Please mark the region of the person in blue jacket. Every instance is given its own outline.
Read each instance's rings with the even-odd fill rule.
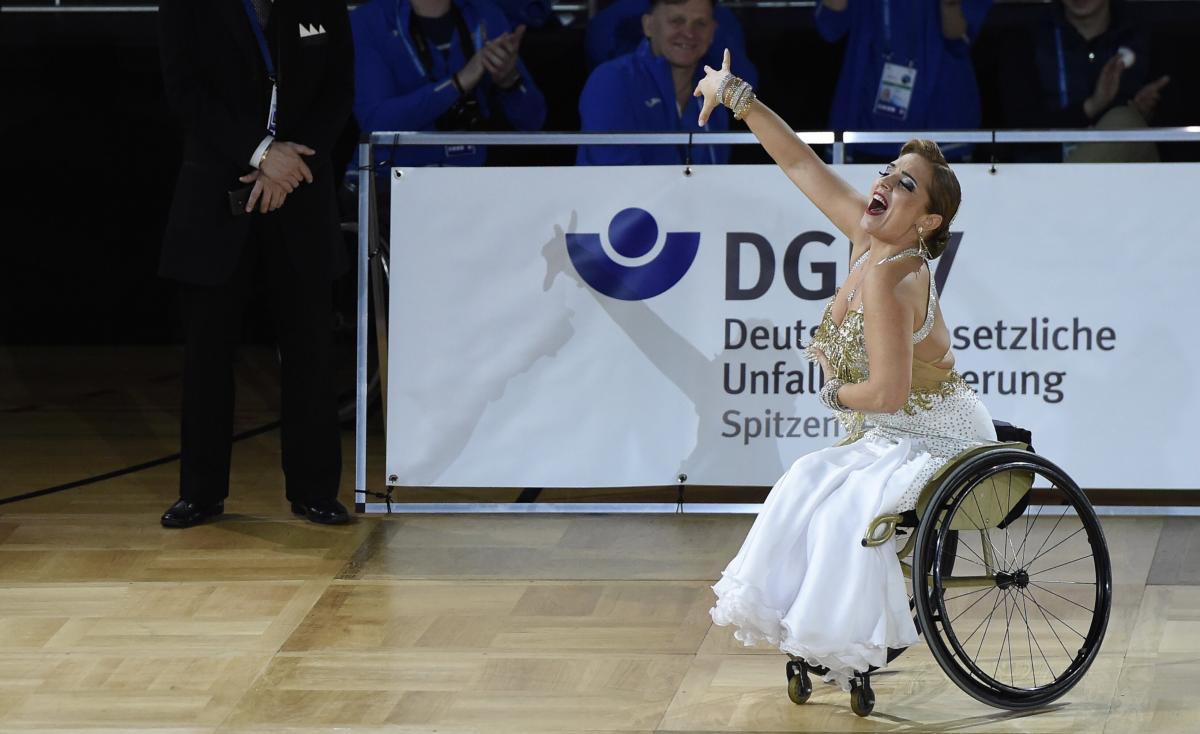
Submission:
[[[354,113],[362,131],[471,131],[502,128],[502,121],[516,130],[539,130],[546,116],[545,100],[519,56],[524,25],[512,30],[503,13],[488,0],[371,0],[350,14],[355,50],[355,92]],[[485,163],[485,147],[470,145],[415,147],[382,145],[377,147],[376,164],[414,166],[476,166]]]
[[[604,62],[635,51],[644,36],[641,18],[651,10],[651,0],[615,0],[588,21],[585,38],[585,47],[589,72]],[[739,75],[754,87],[758,82],[757,72],[746,52],[744,35],[738,17],[728,8],[716,2],[713,12],[716,29],[710,48],[702,63],[717,68],[721,66],[723,49],[728,48],[733,56],[739,59]]]
[[[814,20],[819,34],[830,43],[850,34],[831,110],[830,125],[834,130],[965,130],[978,128],[981,117],[981,102],[970,54],[993,0],[818,0]],[[847,146],[848,157],[861,160],[892,159],[896,144]],[[970,145],[948,144],[940,147],[948,160],[963,160],[971,153]]]
[[[704,77],[702,60],[708,52],[714,37],[713,0],[652,0],[650,10],[643,18],[644,39],[635,51],[601,64],[592,73],[586,83],[579,102],[582,132],[723,132],[729,129],[729,116],[724,108],[714,112],[704,127],[698,125],[700,103],[692,94],[698,81]],[[577,152],[577,165],[648,165],[683,164],[687,159],[686,145],[637,146],[631,145],[582,145]],[[691,149],[691,162],[698,164],[717,164],[729,162],[729,146],[698,144]]]

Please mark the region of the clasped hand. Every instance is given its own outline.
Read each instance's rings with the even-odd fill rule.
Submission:
[[[303,157],[314,155],[316,151],[302,144],[283,141],[274,141],[269,145],[267,155],[258,169],[239,178],[242,183],[253,183],[251,194],[247,201],[246,212],[251,213],[257,204],[259,211],[264,214],[277,209],[282,206],[288,194],[292,193],[302,182],[313,183],[313,175]]]

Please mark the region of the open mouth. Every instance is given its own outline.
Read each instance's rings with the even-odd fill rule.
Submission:
[[[888,208],[889,204],[886,198],[877,192],[873,194],[865,212],[871,215],[878,215],[884,213]]]

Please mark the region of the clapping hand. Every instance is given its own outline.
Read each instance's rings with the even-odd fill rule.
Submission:
[[[717,108],[722,102],[718,97],[718,90],[722,80],[731,73],[731,56],[729,50],[725,48],[721,70],[715,70],[708,66],[704,66],[705,76],[696,86],[693,96],[698,97],[703,97],[703,104],[698,120],[699,127],[703,127],[707,122],[713,110]]]
[[[520,25],[512,32],[503,34],[499,37],[487,43],[480,51],[481,61],[495,83],[502,87],[508,87],[515,83],[519,78],[520,73],[517,67],[519,59],[519,50],[526,26]]]
[[[520,73],[517,67],[519,59],[519,49],[526,27],[520,24],[515,31],[506,33],[492,40],[485,40],[484,44],[467,62],[457,74],[457,79],[464,92],[470,92],[479,84],[485,73],[489,74],[494,82],[503,87],[510,86],[517,81]]]
[[[1146,121],[1150,122],[1154,115],[1158,105],[1161,91],[1170,81],[1170,76],[1163,76],[1143,87],[1138,91],[1130,103]]]
[[[1105,63],[1100,72],[1092,96],[1085,100],[1083,107],[1085,115],[1090,119],[1094,120],[1111,106],[1119,90],[1121,76],[1125,68],[1121,55],[1117,53]]]

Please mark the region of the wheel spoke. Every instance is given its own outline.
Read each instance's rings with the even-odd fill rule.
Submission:
[[[1042,615],[1051,631],[1059,642],[1067,656],[1068,660],[1071,660],[1071,655],[1052,624],[1046,616],[1045,612],[1035,599],[1026,595],[1024,590],[1021,591],[1022,596],[1025,596],[1031,600]]]
[[[1086,529],[1086,526],[1081,525],[1081,527],[1073,533],[1057,543],[1053,546],[1040,553],[1028,562],[1028,564],[1023,564],[1023,567],[1027,568],[1039,559],[1080,533]]]
[[[1043,608],[1037,601],[1036,598],[1031,591],[1026,591],[1030,599],[1043,610],[1044,613],[1048,614],[1065,626],[1082,639],[1086,641],[1086,636],[1080,633],[1076,630],[1068,623],[1056,615],[1051,610]]]
[[[1026,524],[1025,535],[1018,549],[1021,553],[1023,559],[1025,552],[1029,537],[1030,523],[1028,510],[1025,514]],[[1039,505],[1036,513],[1033,519],[1033,523],[1035,526],[1040,516],[1046,505]],[[1022,566],[1025,565],[1023,561]]]
[[[952,625],[959,618],[982,600],[987,598],[987,595],[982,596],[971,605],[949,621],[949,624]],[[984,620],[982,620],[967,638],[961,642],[964,646],[984,624]],[[998,586],[991,590],[999,592]]]
[[[1088,558],[1092,558],[1094,554],[1088,554],[1084,556],[1072,560],[1040,571],[1037,573],[1046,573],[1053,570],[1057,569]]]
[[[960,539],[960,546],[965,547],[978,559],[978,565],[980,565],[986,569],[987,568],[987,564],[980,554],[976,553],[970,546],[970,544],[962,543]],[[969,560],[964,558],[963,560]]]
[[[981,566],[986,567],[983,563],[982,558],[977,561],[969,559],[957,554],[954,554],[954,557],[966,562]]]
[[[1052,681],[1055,677],[1054,669],[1049,662],[1036,637],[1032,635],[1032,630],[1029,624],[1029,616],[1026,601],[1026,597],[1022,595],[1023,616],[1027,629],[1027,637],[1031,637],[1033,643],[1038,649],[1039,653],[1046,665]],[[1031,649],[1031,673],[1032,671],[1036,688],[1036,679],[1035,664],[1033,659]]]
[[[982,600],[987,598],[986,593],[985,595],[976,600],[969,606],[957,615],[948,621],[952,624],[958,619]],[[988,591],[998,591],[1000,587],[991,587]],[[977,625],[977,627],[975,631],[979,630]],[[984,623],[981,621],[980,626]],[[972,634],[973,637],[974,632]]]
[[[1006,644],[1010,642],[1011,620],[1011,609],[1009,604],[1011,591],[1005,590],[1004,595],[1004,602],[1006,622],[1005,633],[1000,646],[995,668],[992,676],[993,680],[997,680],[997,676],[1000,663],[1003,657]],[[1011,645],[1009,645],[1010,649],[1010,681],[1012,680],[1011,675]]]
[[[1057,593],[1047,588],[1041,587],[1039,583],[1031,581],[1029,585],[1036,586],[1046,592],[1074,605],[1094,615],[1096,609],[1087,607]]]
[[[1063,512],[1060,516],[1051,530],[1033,556],[1037,558],[1041,551],[1057,529],[1057,528],[1065,516],[1067,511],[1071,507],[1067,506],[1064,506]]]
[[[1007,477],[1006,502],[1008,509],[1001,508],[1001,522],[1005,519],[1008,513],[1012,510],[1011,495],[1011,484],[1013,472],[1008,470]],[[1005,522],[1004,533],[1004,540],[1005,546],[1009,551],[1013,551],[1009,535],[1009,524]],[[1012,558],[1012,564],[1016,564],[1016,555],[1014,550]],[[1007,563],[1009,558],[1005,555],[1006,565],[1012,565]],[[999,498],[997,493],[996,498],[999,507]]]
[[[993,586],[991,587],[982,587],[978,589],[951,597],[943,597],[943,601],[946,602],[994,589],[997,588]]]
[[[982,648],[988,632],[990,628],[990,624],[995,612],[1004,596],[1002,591],[998,596],[996,601],[993,606],[986,619],[987,624],[984,627],[983,635],[981,636],[981,640],[974,659],[977,660],[981,654]]]
[[[1021,597],[1022,610],[1021,614],[1026,630],[1028,650],[1030,655],[1031,667],[1031,675],[1033,679],[1033,687],[1037,688],[1035,664],[1035,660],[1033,656],[1031,636],[1031,631],[1028,622],[1027,615],[1027,611],[1024,607],[1025,603],[1024,597]]]
[[[983,519],[983,515],[976,494],[969,489],[966,491],[971,493],[971,497],[975,504],[977,509],[978,521],[974,518],[970,517],[969,513],[966,508],[965,502],[960,503],[960,507],[964,513],[975,525],[975,529],[982,530],[984,525],[986,524]]]
[[[1000,662],[1003,656],[1004,648],[1008,631],[1006,627],[1005,635],[1002,639],[994,670],[991,678],[995,681]],[[1009,606],[1008,604],[1009,594],[1008,590],[1002,590],[1002,599],[1005,610],[1007,612]]]
[[[1012,646],[1013,638],[1011,631],[1011,621],[1012,613],[1016,607],[1016,602],[1015,598],[1011,598],[1013,596],[1010,592],[1010,601],[1012,606],[1006,621],[1006,636],[1008,640],[1010,676],[1010,684],[1016,688],[1015,674],[1013,668]]]
[[[988,529],[983,526],[987,524],[983,521],[983,513],[978,501],[977,493],[972,491],[971,496],[976,505],[980,520],[977,528],[980,532],[981,536],[985,539],[992,552],[993,559],[998,561],[1001,557],[991,540]],[[1007,570],[1007,566],[1005,568],[1000,570]]]

